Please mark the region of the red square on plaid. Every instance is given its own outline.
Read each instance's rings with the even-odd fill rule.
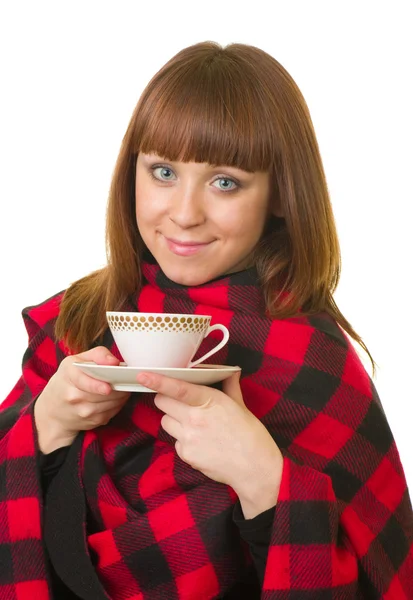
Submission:
[[[22,415],[21,422],[21,428],[18,432],[12,429],[9,434],[7,442],[7,457],[10,459],[28,456],[33,456],[35,451],[32,416],[31,414]],[[26,432],[24,436],[22,436],[22,432]]]
[[[228,307],[228,287],[224,285],[212,285],[210,286],[206,286],[202,289],[192,288],[188,288],[188,296],[192,301],[201,304],[196,314],[212,314],[209,312],[202,312],[202,304],[207,304],[207,311],[210,311],[211,306],[216,306],[224,309]]]
[[[341,520],[345,529],[353,544],[355,552],[360,556],[366,555],[372,542],[375,538],[374,534],[365,523],[362,522],[357,514],[350,505],[343,512],[341,516]]]
[[[28,309],[27,316],[29,317],[27,325],[30,327],[30,324],[35,324],[35,330],[37,331],[39,325],[42,328],[49,324],[52,319],[58,316],[60,307],[60,304],[63,297],[63,293],[59,293],[53,297],[49,298],[46,303],[36,306],[34,306]]]
[[[346,383],[356,389],[360,391],[369,398],[372,397],[370,380],[366,371],[364,370],[355,350],[350,343],[348,350],[345,365],[342,376],[342,382]]]
[[[265,345],[264,352],[269,355],[274,356],[298,364],[303,364],[305,355],[308,349],[314,329],[307,325],[293,323],[289,321],[276,320],[271,324],[270,332]]]
[[[133,423],[140,429],[156,438],[160,427],[160,422],[163,415],[160,411],[155,411],[153,407],[147,405],[143,402],[138,402],[135,407],[133,411],[132,418]]]
[[[260,419],[266,415],[274,406],[277,397],[281,396],[276,392],[268,389],[256,382],[251,378],[246,379],[241,382],[241,387],[247,408],[258,418]]]
[[[98,504],[102,519],[105,525],[108,529],[112,529],[119,526],[123,524],[127,521],[127,517],[126,508],[122,506],[114,506],[114,505],[104,501],[99,501]]]
[[[388,459],[384,458],[378,468],[368,480],[367,485],[374,494],[390,511],[394,511],[400,503],[405,491],[405,482],[396,472]],[[389,481],[391,481],[392,485],[388,485]]]
[[[55,344],[49,337],[46,337],[44,341],[39,345],[36,351],[37,358],[41,360],[41,361],[55,369],[57,369],[56,353]]]
[[[383,600],[409,600],[409,598],[402,588],[399,578],[395,576],[387,592],[383,595]]]
[[[212,565],[209,564],[181,576],[176,579],[176,583],[180,600],[189,600],[195,597],[204,599],[216,597],[220,590],[220,587],[214,570]]]
[[[346,443],[347,441],[351,439],[354,433],[350,428],[324,414],[319,414],[302,433],[299,434],[294,441],[294,443],[310,451],[321,455],[326,458],[333,458]]]
[[[122,557],[119,552],[112,534],[112,531],[108,530],[96,534],[93,534],[88,537],[88,542],[92,549],[96,551],[98,557],[99,555],[98,567],[103,568],[109,565],[122,561]]]
[[[290,561],[291,553],[291,549],[290,545],[281,545],[277,546],[270,546],[266,563],[272,567],[266,569],[265,574],[264,586],[266,590],[291,590],[291,584],[290,578],[291,568]]]
[[[174,453],[171,449],[171,452],[163,454],[157,457],[151,465],[142,475],[139,481],[139,491],[142,498],[145,499],[150,497],[155,494],[171,488],[175,487],[174,467],[175,457]]]
[[[19,540],[25,540],[30,538],[41,539],[40,510],[39,500],[36,498],[24,498],[20,499],[7,501],[7,507],[9,527],[10,537],[11,541],[15,542]]]
[[[17,583],[15,587],[16,596],[16,600],[48,600],[52,597],[49,594],[47,585],[46,581],[32,581]],[[14,598],[14,596],[10,596],[10,598]],[[4,597],[1,594],[0,598]],[[7,595],[3,598],[8,598]],[[1,587],[0,589],[0,595],[1,593]]]
[[[179,497],[153,510],[148,513],[148,518],[156,540],[161,540],[187,528],[195,526],[195,523],[193,519],[185,496],[179,496]]]
[[[332,550],[332,554],[331,558],[332,562],[332,584],[334,587],[342,586],[350,584],[356,580],[358,576],[358,566],[355,554],[350,552],[345,548],[334,547]]]
[[[165,312],[164,309],[164,304],[165,294],[157,289],[156,292],[148,286],[144,286],[140,294],[138,302],[139,310],[141,312],[156,312],[161,313]]]

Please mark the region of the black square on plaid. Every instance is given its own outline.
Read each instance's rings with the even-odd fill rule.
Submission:
[[[399,523],[393,515],[391,515],[382,531],[379,533],[378,538],[394,567],[395,571],[397,571],[409,552],[410,545]]]
[[[371,402],[368,412],[360,425],[357,431],[360,434],[370,441],[382,454],[386,454],[393,442],[393,436],[387,421],[383,415],[382,409],[375,402]]]
[[[11,548],[8,543],[2,543],[0,546],[0,585],[5,585],[14,583],[14,572]]]
[[[208,554],[212,561],[219,561],[221,558],[231,554],[240,552],[239,531],[232,519],[233,507],[231,506],[213,516],[205,521],[201,521],[197,526],[198,531],[208,551]]]
[[[256,351],[239,345],[231,344],[231,340],[228,345],[227,364],[241,367],[243,376],[249,375],[256,372],[260,369],[262,361],[264,356],[262,352]]]
[[[319,412],[323,409],[333,395],[340,383],[340,379],[319,370],[303,365],[299,372],[287,390],[285,396],[295,402],[307,406]]]
[[[366,573],[366,571],[361,563],[359,565],[359,574],[358,576],[360,589],[363,590],[364,597],[367,598],[377,599],[382,598],[382,594],[383,590],[378,590],[371,579],[370,575]],[[377,581],[377,578],[374,579]]]
[[[290,507],[290,543],[300,545],[323,544],[331,544],[331,535],[329,519],[330,503],[322,501],[292,501]]]
[[[167,562],[161,549],[156,543],[152,545],[141,549],[129,555],[124,557],[124,562],[139,583],[143,589],[159,586],[165,583],[169,583],[173,579],[173,575],[170,570]]]
[[[348,471],[338,463],[334,461],[332,461],[325,467],[324,472],[331,477],[333,486],[335,493],[338,498],[347,502],[350,502],[362,486],[362,482],[354,475]]]
[[[348,348],[348,342],[346,338],[337,324],[331,317],[327,316],[322,316],[320,314],[314,315],[308,317],[309,322],[315,329],[324,333],[332,339],[340,344],[344,348]]]
[[[12,552],[13,564],[14,581],[35,580],[39,578],[39,574],[43,572],[43,542],[38,539],[26,539],[24,540],[20,540],[14,543]]]
[[[7,464],[8,463],[4,462],[0,464],[0,502],[7,500],[8,498],[7,482],[6,475]],[[0,565],[1,567],[1,563],[0,561]]]

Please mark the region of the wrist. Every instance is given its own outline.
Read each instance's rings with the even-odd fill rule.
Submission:
[[[257,476],[257,472],[251,474],[249,478],[246,478],[242,486],[239,490],[235,490],[238,496],[242,510],[245,519],[251,519],[265,511],[273,507],[277,504],[281,482],[283,466],[283,458],[280,453],[268,469],[263,470],[261,475]]]
[[[65,430],[58,421],[52,418],[45,409],[44,401],[41,401],[42,393],[34,404],[34,420],[36,428],[38,445],[40,450],[43,454],[48,454],[61,447],[70,445],[78,433]]]

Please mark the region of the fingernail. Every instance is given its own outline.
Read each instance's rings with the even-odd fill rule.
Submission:
[[[144,374],[139,374],[137,377],[138,381],[142,384],[145,385],[149,383],[149,381],[150,381],[148,376]]]

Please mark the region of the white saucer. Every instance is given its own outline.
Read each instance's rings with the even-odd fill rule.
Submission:
[[[240,371],[240,367],[236,366],[201,364],[191,368],[147,368],[130,367],[123,363],[118,366],[110,366],[98,365],[93,362],[76,362],[73,364],[87,374],[99,380],[111,383],[113,389],[120,391],[143,392],[152,392],[154,391],[136,382],[137,375],[142,372],[151,372],[160,374],[200,385],[209,385],[226,379],[236,372]]]

